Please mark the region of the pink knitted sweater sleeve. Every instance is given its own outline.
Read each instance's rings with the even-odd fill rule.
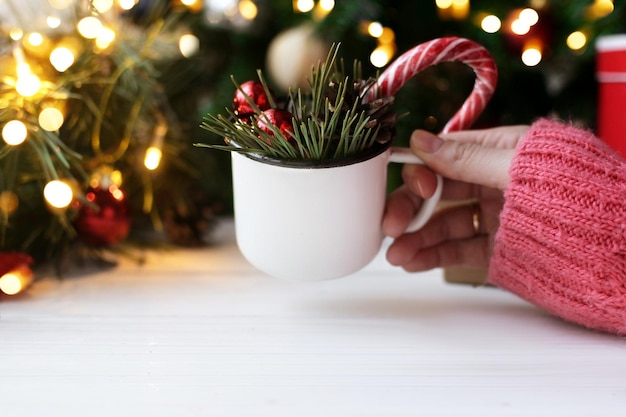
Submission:
[[[505,200],[490,266],[488,281],[564,319],[594,329],[626,335],[626,162],[591,133],[571,126],[543,119],[533,124],[518,148],[510,170],[510,183],[505,192]]]

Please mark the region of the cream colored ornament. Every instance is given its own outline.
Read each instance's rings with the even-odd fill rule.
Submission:
[[[270,44],[267,53],[266,63],[268,72],[272,80],[277,87],[286,91],[290,88],[300,88],[308,91],[308,84],[307,80],[310,76],[311,68],[324,60],[328,53],[328,47],[314,32],[314,25],[306,24],[289,29],[277,35]]]

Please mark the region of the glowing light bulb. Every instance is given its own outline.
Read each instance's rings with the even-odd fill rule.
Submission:
[[[65,47],[61,46],[54,49],[50,54],[49,60],[55,69],[60,72],[64,72],[68,69],[73,65],[75,61],[75,57],[73,52],[69,49]]]
[[[200,12],[205,8],[203,0],[179,0],[181,4],[188,8],[190,11],[195,12]],[[213,8],[216,1],[209,1],[208,3],[207,1],[208,8]],[[226,7],[235,7],[232,5],[228,6]]]
[[[449,20],[450,19],[460,20],[464,19],[468,16],[470,8],[470,4],[469,0],[436,0],[435,2],[437,9],[438,15],[443,19]]]
[[[43,192],[45,201],[53,207],[62,209],[67,207],[71,203],[73,199],[73,192],[71,188],[67,183],[60,180],[52,180],[45,185]]]
[[[97,47],[101,49],[106,49],[112,44],[116,37],[115,31],[111,29],[106,27],[102,27],[97,34],[95,42]]]
[[[77,27],[78,32],[86,39],[96,39],[102,27],[101,21],[95,17],[90,16],[82,19],[78,22]]]
[[[322,10],[329,12],[333,10],[335,5],[335,1],[333,0],[320,0],[319,5]]]
[[[256,17],[258,13],[258,9],[256,5],[253,1],[249,0],[241,0],[238,5],[239,12],[242,17],[247,20],[252,20]]]
[[[295,5],[296,12],[297,11],[303,13],[309,12],[314,9],[315,4],[313,0],[296,0]]]
[[[61,19],[59,17],[55,16],[48,16],[46,20],[48,27],[55,29],[59,27],[61,23]]]
[[[14,295],[18,293],[22,290],[22,286],[21,281],[17,275],[11,272],[7,273],[0,278],[0,290],[7,295]]]
[[[519,19],[529,26],[529,27],[534,25],[538,23],[539,19],[539,15],[538,14],[534,9],[530,8],[526,8],[519,12]]]
[[[587,37],[583,32],[579,31],[575,31],[568,36],[566,40],[566,43],[569,48],[576,51],[584,48],[587,43]]]
[[[113,6],[113,0],[92,0],[92,4],[95,9],[96,10],[100,13],[105,13],[110,10]]]
[[[375,67],[380,68],[386,65],[391,59],[393,55],[391,48],[385,45],[381,45],[376,48],[370,55],[370,61]]]
[[[37,47],[42,45],[44,40],[42,35],[41,34],[37,32],[32,32],[34,33],[29,34],[27,38],[28,43],[33,46]]]
[[[614,5],[612,0],[596,0],[593,4],[587,7],[586,11],[586,15],[593,20],[599,19],[606,16],[610,14],[614,11]]]
[[[18,120],[11,120],[5,124],[2,130],[2,138],[8,145],[15,146],[19,145],[25,141],[28,135],[28,131],[26,125],[22,122]]]
[[[10,38],[15,41],[18,41],[22,39],[24,34],[22,29],[16,28],[12,28],[11,30],[10,28],[9,34]]]
[[[122,172],[119,170],[112,170],[109,174],[110,182],[117,187],[118,187],[122,185],[123,179]]]
[[[62,112],[58,109],[53,107],[49,107],[41,111],[38,118],[39,123],[42,128],[47,131],[56,131],[63,125],[64,121],[64,117]]]
[[[183,34],[179,39],[179,49],[181,53],[185,58],[189,58],[197,53],[199,49],[199,39],[195,35],[191,34]]]
[[[15,86],[17,93],[24,97],[31,97],[35,95],[39,91],[41,87],[41,81],[36,75],[32,74],[26,74],[19,76],[16,82],[16,86]]]
[[[529,25],[524,21],[520,19],[515,19],[511,24],[510,28],[513,33],[517,35],[523,35],[527,34],[530,30],[531,25]]]
[[[14,295],[24,290],[32,281],[33,274],[29,267],[24,265],[25,266],[20,266],[0,277],[0,290],[7,295]]]
[[[7,190],[0,193],[0,210],[3,214],[3,215],[7,216],[11,214],[16,211],[19,205],[19,200],[17,196],[13,191]]]
[[[159,148],[155,147],[149,147],[146,152],[144,162],[145,167],[149,170],[153,170],[157,169],[160,163],[162,156],[162,152]]]
[[[168,130],[168,125],[165,119],[163,117],[157,124],[154,131],[154,134],[151,146],[147,149],[145,154],[144,163],[145,167],[149,170],[155,170],[160,164],[162,156],[162,148],[165,136]]]
[[[528,47],[522,52],[521,59],[524,64],[529,67],[538,65],[542,59],[542,53],[540,49],[536,47]]]
[[[383,26],[381,23],[377,22],[372,22],[368,25],[367,30],[369,35],[375,38],[379,38],[383,33]]]
[[[466,18],[469,13],[470,5],[469,0],[452,0],[452,16],[456,19],[460,20]]]
[[[497,16],[493,15],[489,15],[485,17],[484,17],[481,22],[481,27],[485,32],[490,33],[495,33],[499,31],[501,27],[501,21]]]
[[[122,201],[124,198],[124,194],[122,190],[118,188],[114,185],[111,185],[108,189],[112,196],[114,198],[119,201]]]
[[[118,0],[118,4],[121,9],[124,10],[129,10],[133,8],[136,4],[136,1],[134,0]],[[187,4],[185,3],[183,2],[183,4]]]
[[[437,0],[435,1],[437,8],[442,9],[447,9],[452,7],[453,1],[454,0]]]

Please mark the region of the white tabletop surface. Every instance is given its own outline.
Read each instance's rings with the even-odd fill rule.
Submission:
[[[115,268],[58,279],[50,277],[37,282],[25,295],[0,301],[0,417],[42,416],[93,417],[229,416],[309,417],[482,416],[626,416],[626,339],[589,331],[563,322],[499,289],[446,284],[440,270],[411,275],[387,265],[382,254],[362,272],[343,279],[312,283],[285,282],[264,276],[250,267],[235,248],[231,222],[223,222],[214,233],[215,244],[208,248],[149,253],[143,267],[125,259]]]

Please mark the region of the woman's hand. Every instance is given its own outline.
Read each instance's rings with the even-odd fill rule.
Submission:
[[[508,171],[517,146],[529,127],[525,126],[507,126],[491,129],[453,132],[438,136],[418,129],[412,133],[410,144],[412,150],[426,165],[405,165],[402,172],[404,184],[389,195],[383,222],[383,230],[386,235],[396,239],[386,252],[388,261],[411,272],[427,270],[435,267],[464,266],[486,267],[489,263],[495,234],[499,225],[498,219],[503,203],[503,192],[509,181]],[[443,208],[421,229],[412,233],[403,233],[424,199],[432,196],[436,187],[435,171],[444,177]]]

